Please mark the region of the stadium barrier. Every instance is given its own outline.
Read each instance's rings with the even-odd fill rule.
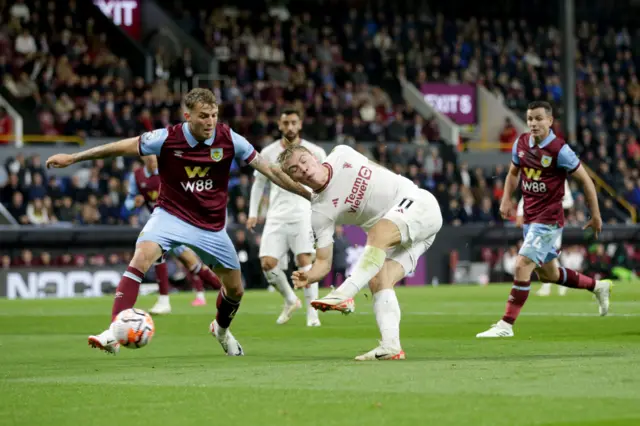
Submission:
[[[124,265],[120,267],[42,267],[14,268],[0,271],[0,297],[5,297],[9,299],[67,298],[80,297],[98,297],[109,294],[114,294],[122,274],[126,269]]]
[[[445,283],[487,283],[491,274],[490,265],[482,259],[480,252],[484,248],[501,249],[505,250],[522,239],[522,230],[512,226],[491,226],[470,224],[462,227],[444,226],[438,235],[429,251],[419,260],[417,270],[401,284],[409,286]],[[124,267],[106,267],[96,268],[88,266],[76,268],[57,267],[20,269],[13,268],[0,272],[0,296],[13,298],[22,297],[52,297],[97,296],[111,292],[118,282]],[[67,251],[90,252],[108,252],[116,248],[120,250],[131,250],[140,229],[123,226],[84,226],[64,228],[60,227],[45,228],[26,226],[20,227],[0,226],[0,237],[2,250],[19,250],[23,249],[60,251],[62,247],[68,247]],[[593,240],[590,232],[577,227],[564,228],[563,245],[622,242],[640,245],[640,225],[606,225],[598,241]],[[364,244],[364,233],[356,227],[345,228],[345,235],[354,249],[347,253],[347,262],[351,265],[358,259],[358,248]],[[228,231],[232,234],[237,226],[229,226]],[[325,281],[324,285],[330,285],[331,281]]]
[[[14,142],[19,149],[25,143],[49,143],[53,144],[58,143],[65,143],[74,144],[81,147],[85,142],[83,138],[76,136],[50,135],[34,135],[30,134],[28,135],[10,134],[8,135],[0,135],[0,142]]]

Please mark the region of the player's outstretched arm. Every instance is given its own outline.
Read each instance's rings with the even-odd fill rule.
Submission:
[[[588,223],[584,227],[584,229],[588,228],[592,228],[595,234],[596,240],[602,229],[602,220],[598,202],[597,192],[594,183],[581,163],[572,175],[574,177],[580,182],[583,188],[587,204],[591,213],[591,218]]]
[[[81,161],[91,160],[117,156],[138,156],[138,137],[134,137],[103,145],[98,146],[87,150],[72,154],[57,154],[49,157],[46,163],[46,168],[64,168]]]
[[[311,193],[302,185],[291,180],[282,170],[279,165],[271,164],[258,153],[249,165],[261,173],[271,181],[282,188],[288,191],[296,194],[308,200],[311,200]]]
[[[333,251],[333,242],[330,245],[316,250],[316,259],[308,272],[298,271],[293,272],[292,279],[295,288],[305,287],[312,283],[318,282],[324,278],[330,272],[332,263]]]

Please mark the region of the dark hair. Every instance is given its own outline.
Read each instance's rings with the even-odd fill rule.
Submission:
[[[298,116],[299,118],[303,118],[299,110],[293,107],[287,107],[282,110],[281,115],[290,115],[294,114]]]
[[[553,111],[552,107],[550,103],[545,101],[534,101],[530,103],[529,103],[527,107],[528,110],[532,110],[540,108],[543,108],[548,115],[553,115]]]

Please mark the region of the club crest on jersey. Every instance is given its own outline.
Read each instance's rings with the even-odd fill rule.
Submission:
[[[210,151],[210,157],[213,161],[218,162],[222,160],[223,156],[223,148],[212,148]]]
[[[552,162],[552,157],[545,155],[541,157],[541,165],[546,168],[550,166]]]

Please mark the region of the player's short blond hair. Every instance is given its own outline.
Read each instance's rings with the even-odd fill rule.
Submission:
[[[204,105],[211,106],[217,105],[216,98],[215,94],[211,91],[207,89],[203,88],[194,88],[186,94],[183,101],[185,106],[190,111],[200,103]]]
[[[283,165],[292,157],[295,152],[299,151],[313,155],[311,151],[302,145],[298,144],[286,147],[279,155],[277,159],[278,164]]]

